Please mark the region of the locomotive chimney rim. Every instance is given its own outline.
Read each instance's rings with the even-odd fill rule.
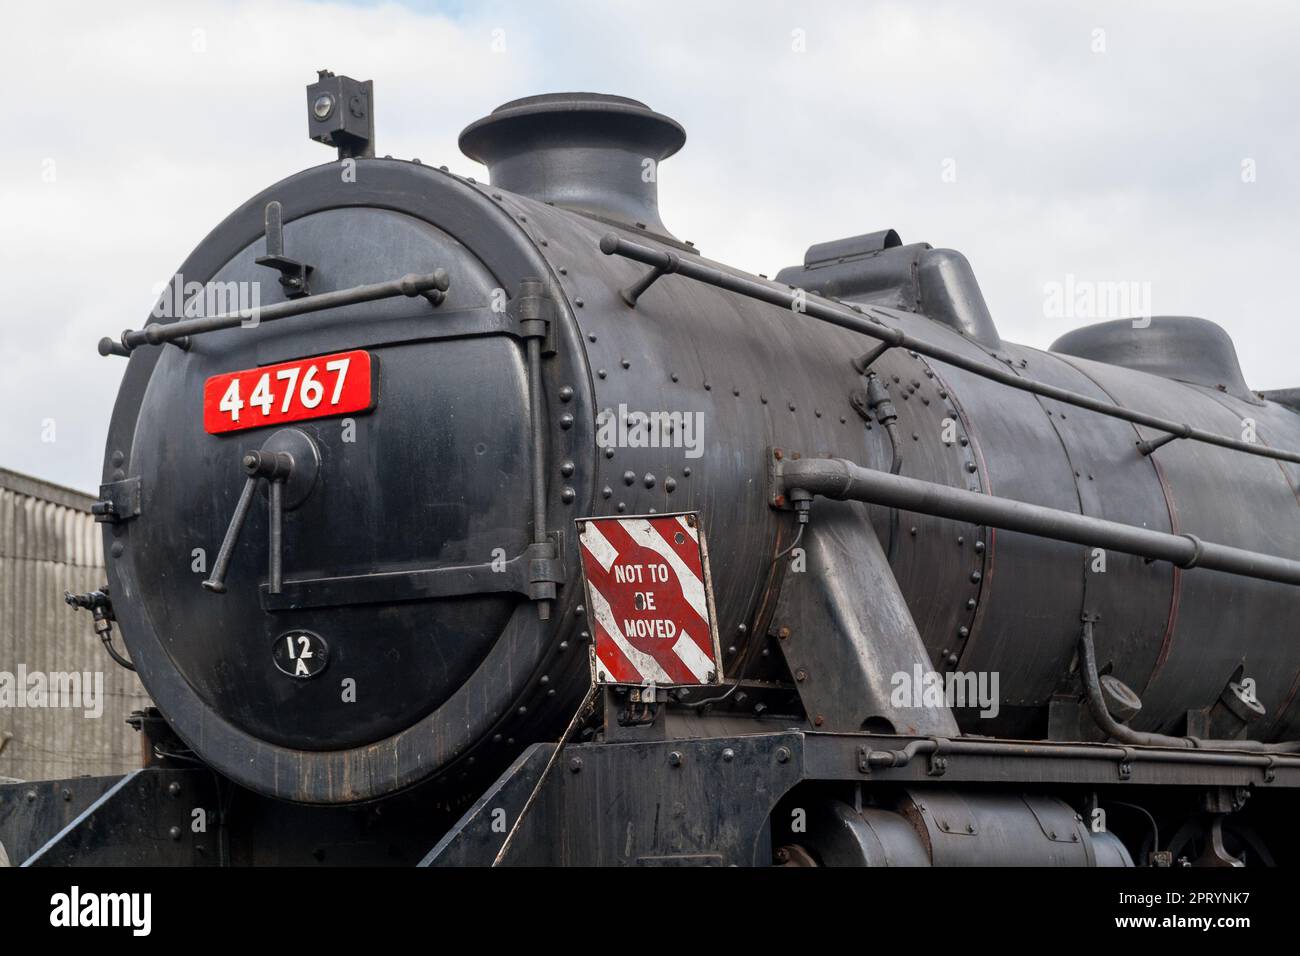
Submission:
[[[672,237],[660,219],[657,197],[658,162],[676,153],[686,140],[684,127],[635,99],[598,93],[574,92],[538,95],[510,101],[465,128],[458,142],[464,155],[487,166],[493,186],[619,224],[641,225],[649,231]]]

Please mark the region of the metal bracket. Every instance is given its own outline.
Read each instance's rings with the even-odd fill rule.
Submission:
[[[861,375],[865,375],[877,359],[893,347],[892,343],[884,341],[867,352],[853,359],[853,364],[856,371]]]
[[[120,523],[139,516],[141,512],[142,490],[142,479],[138,476],[102,485],[100,489],[100,499],[92,505],[91,510],[96,522],[105,523]]]
[[[668,252],[666,262],[654,265],[638,280],[620,291],[620,296],[629,307],[635,308],[638,299],[645,292],[661,277],[678,271],[680,260],[676,253]]]
[[[1148,456],[1161,447],[1175,440],[1189,437],[1192,430],[1190,426],[1184,424],[1179,431],[1171,431],[1157,438],[1142,440],[1137,442],[1138,451],[1144,456]]]
[[[774,509],[792,511],[794,509],[786,494],[787,489],[783,477],[783,462],[788,456],[794,460],[800,459],[801,454],[797,452],[791,453],[783,449],[769,446],[766,450],[767,482],[769,491],[768,498],[768,505]]]
[[[1129,747],[1124,747],[1121,759],[1117,767],[1118,776],[1121,781],[1127,781],[1132,779],[1132,764],[1137,755],[1136,751]]]
[[[292,299],[309,295],[308,279],[313,269],[311,265],[292,259],[284,255],[282,216],[282,207],[278,201],[271,201],[266,205],[265,214],[266,254],[255,259],[256,264],[275,269],[280,272],[279,282],[284,289],[286,297]]]

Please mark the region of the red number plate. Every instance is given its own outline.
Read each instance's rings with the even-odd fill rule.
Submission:
[[[374,406],[374,396],[371,357],[367,351],[360,350],[310,358],[213,376],[206,381],[204,389],[204,426],[207,433],[215,434],[367,410]]]

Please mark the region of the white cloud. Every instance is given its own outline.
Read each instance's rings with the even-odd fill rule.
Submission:
[[[1157,312],[1203,314],[1230,329],[1253,387],[1293,386],[1300,331],[1287,313],[1300,149],[1295,106],[1300,66],[1292,51],[1300,11],[1260,4],[1035,4],[611,4],[594,1],[560,6],[490,4],[443,13],[412,6],[284,3],[27,4],[8,11],[0,52],[12,81],[0,112],[7,145],[1,154],[0,319],[0,464],[86,488],[96,487],[108,415],[123,362],[94,354],[99,336],[139,324],[151,304],[150,292],[228,212],[273,181],[330,156],[305,138],[303,87],[321,66],[375,81],[379,151],[472,171],[454,145],[461,127],[508,98],[559,89],[588,89],[634,96],[684,122],[688,146],[662,168],[661,201],[665,222],[712,257],[768,274],[798,261],[810,243],[894,226],[905,238],[961,249],[971,259],[1003,336],[1043,348],[1066,327],[1043,317],[1043,283],[1065,277],[1151,282]],[[1240,181],[1244,157],[1257,161],[1258,182]],[[956,160],[957,183],[941,182],[940,163]],[[46,418],[57,420],[57,442],[40,441]],[[1091,51],[1095,28],[1106,30],[1106,53]],[[806,52],[790,48],[795,29],[804,30]],[[505,52],[492,51],[493,30],[504,31]],[[55,182],[42,181],[46,160],[54,160]]]

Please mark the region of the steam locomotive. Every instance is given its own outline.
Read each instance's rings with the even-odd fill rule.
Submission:
[[[69,600],[91,610],[107,647],[137,670],[158,710],[137,715],[149,765],[125,778],[24,785],[34,800],[5,802],[0,837],[29,865],[93,862],[702,865],[1264,865],[1296,859],[1295,834],[1282,817],[1300,782],[1300,657],[1290,633],[1300,610],[1300,391],[1251,391],[1225,331],[1202,318],[1142,316],[1079,328],[1042,351],[1002,340],[966,258],[886,230],[818,244],[770,281],[710,260],[660,221],[657,167],[685,143],[683,127],[634,99],[583,92],[513,100],[463,130],[460,148],[490,170],[487,184],[419,162],[375,157],[371,84],[323,72],[306,95],[310,137],[338,150],[338,160],[294,174],[249,200],[213,230],[176,272],[180,289],[261,290],[257,306],[203,307],[193,290],[182,307],[99,345],[128,362],[110,427],[99,503],[108,567],[107,587]],[[622,593],[623,613],[592,582],[594,540],[663,532],[655,547],[701,546],[696,615],[707,631],[693,668],[661,630],[617,632],[645,597]]]

